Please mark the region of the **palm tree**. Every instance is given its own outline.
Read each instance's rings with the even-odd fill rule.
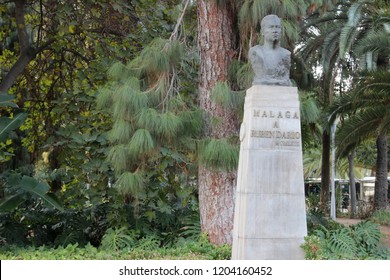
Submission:
[[[344,61],[347,56],[358,63],[360,70],[367,70],[371,71],[380,70],[388,70],[389,66],[390,48],[390,7],[388,1],[372,1],[358,0],[353,3],[348,10],[348,21],[343,28],[340,35],[339,48],[339,55]],[[378,152],[377,159],[377,189],[375,199],[375,206],[380,208],[384,204],[381,193],[381,189],[387,186],[387,165],[386,160],[387,152],[382,149],[387,149],[386,140],[385,135],[379,134],[376,140]],[[348,156],[350,160],[351,173],[350,180],[353,175],[352,171],[353,167],[352,160],[353,162],[354,148]],[[352,199],[352,215],[354,212],[354,202]],[[352,188],[355,184],[351,182]],[[371,87],[371,90],[376,90]]]
[[[364,140],[372,137],[376,139],[377,152],[374,206],[377,209],[386,208],[387,204],[387,193],[388,189],[387,174],[387,136],[390,129],[390,114],[388,107],[390,104],[390,72],[384,71],[378,71],[376,72],[371,72],[361,77],[354,89],[349,94],[339,97],[332,105],[329,109],[329,121],[331,122],[341,115],[349,114],[349,118],[347,118],[339,129],[336,140],[339,154],[342,154],[352,149]]]
[[[340,36],[342,28],[347,21],[347,17],[346,13],[347,7],[341,5],[333,11],[324,14],[314,13],[305,19],[304,26],[301,37],[300,47],[297,53],[306,67],[314,72],[318,75],[314,90],[317,91],[319,104],[324,111],[332,101],[335,91],[335,85],[336,77],[338,73],[337,69],[343,69],[347,66],[342,64],[339,55],[339,45],[338,40]],[[320,201],[322,210],[327,210],[329,201],[330,171],[330,134],[324,126],[322,129],[322,137],[321,141],[322,145],[321,162],[321,194]]]
[[[388,5],[387,1],[370,1],[358,0],[356,1],[344,1],[332,13],[325,13],[322,17],[315,13],[307,19],[303,45],[300,52],[304,61],[308,61],[310,65],[316,65],[315,60],[319,61],[316,66],[321,66],[322,74],[319,89],[320,99],[325,110],[331,104],[335,94],[343,94],[345,87],[340,87],[337,93],[335,86],[337,76],[351,81],[353,74],[357,72],[357,68],[374,70],[378,68],[387,68],[390,40],[386,28],[389,29]],[[321,201],[325,208],[329,200],[329,194],[330,172],[329,168],[330,156],[330,142],[328,129],[325,125],[323,133],[322,150],[322,166],[321,170],[322,182]]]

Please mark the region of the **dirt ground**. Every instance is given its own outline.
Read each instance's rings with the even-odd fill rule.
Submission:
[[[380,226],[380,231],[381,231],[383,235],[382,239],[384,244],[389,248],[390,248],[390,227],[388,226]],[[353,225],[358,223],[362,221],[363,220],[358,219],[340,218],[336,218],[336,220],[337,222],[347,226]]]

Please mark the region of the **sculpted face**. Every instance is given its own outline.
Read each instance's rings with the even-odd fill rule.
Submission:
[[[261,27],[262,33],[264,36],[265,41],[270,42],[274,42],[274,43],[279,41],[281,36],[281,22],[280,20],[277,16],[271,15],[264,17],[261,23]]]

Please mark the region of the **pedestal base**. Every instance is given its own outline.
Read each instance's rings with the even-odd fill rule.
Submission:
[[[304,253],[300,246],[304,241],[304,237],[307,233],[303,173],[302,151],[298,93],[296,87],[266,86],[259,85],[248,89],[245,101],[244,118],[240,133],[241,142],[236,197],[234,224],[232,259],[304,259]]]

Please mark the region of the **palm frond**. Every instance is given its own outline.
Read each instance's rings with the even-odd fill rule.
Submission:
[[[335,30],[329,33],[326,37],[324,41],[324,45],[322,46],[321,63],[324,68],[324,71],[328,72],[329,70],[333,69],[335,62],[339,56],[339,44],[340,30],[336,29]]]
[[[363,39],[359,40],[355,49],[357,55],[362,55],[369,52],[375,53],[379,53],[384,56],[390,57],[390,35],[388,32],[384,31],[377,31],[367,34]]]
[[[342,28],[340,35],[339,44],[339,53],[341,58],[345,58],[346,53],[350,50],[358,34],[358,31],[355,26],[354,26],[347,25]]]
[[[342,152],[349,146],[356,146],[362,139],[370,137],[375,137],[377,133],[376,129],[381,121],[382,117],[383,111],[378,111],[378,108],[371,108],[353,115],[345,121],[343,125],[338,130],[336,134],[336,144],[338,148],[338,153]]]
[[[307,124],[312,123],[316,123],[318,120],[320,116],[320,110],[318,105],[313,95],[302,93],[299,95],[300,99],[300,110],[301,120],[302,122]]]
[[[366,4],[366,0],[359,0],[351,5],[351,6],[348,10],[348,25],[351,26],[357,27],[357,26],[359,23],[360,19],[362,16],[362,10],[365,4]]]
[[[321,165],[322,157],[321,150],[319,149],[309,149],[311,150],[305,152],[303,156],[304,177],[304,178],[313,177],[315,178],[320,176],[321,172]]]

